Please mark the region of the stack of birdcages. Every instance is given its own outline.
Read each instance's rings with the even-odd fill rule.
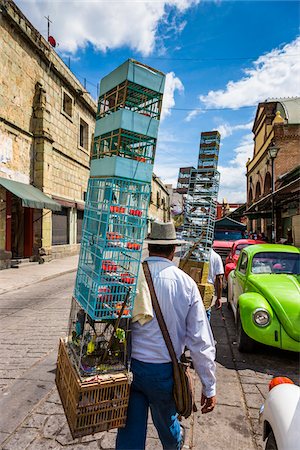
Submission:
[[[60,342],[56,379],[57,385],[73,438],[125,425],[129,393],[130,375],[128,360],[128,351],[130,336],[130,319],[132,314],[143,245],[147,224],[147,211],[150,198],[152,174],[165,77],[162,73],[133,60],[129,60],[101,80],[100,92],[90,176],[85,207],[80,256],[70,316],[68,337]]]
[[[181,261],[179,266],[195,279],[201,294],[205,307],[209,305],[214,291],[213,286],[207,283],[209,258],[214,238],[214,230],[217,208],[217,199],[219,187],[220,174],[217,169],[220,141],[220,134],[216,131],[201,133],[201,137],[198,164],[198,169],[190,169],[189,183],[185,199],[184,222],[183,227],[185,240],[190,241],[190,249]]]

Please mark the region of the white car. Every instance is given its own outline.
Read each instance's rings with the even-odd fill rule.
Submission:
[[[283,381],[284,384],[279,384],[272,387],[260,411],[260,419],[263,429],[263,440],[266,441],[265,446],[265,450],[296,450],[300,448],[300,387],[294,384],[288,384]]]

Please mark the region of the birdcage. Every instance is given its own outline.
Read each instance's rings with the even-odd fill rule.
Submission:
[[[193,260],[204,261],[208,261],[214,238],[214,229],[217,205],[217,197],[219,186],[219,172],[214,169],[192,169],[190,173],[189,185],[186,196],[184,208],[184,220],[183,229],[185,234],[185,238],[193,247],[193,251],[189,254],[189,258]],[[182,253],[181,258],[186,257]],[[184,249],[185,253],[188,251]]]
[[[148,162],[153,164],[155,155],[156,139],[153,137],[142,134],[135,133],[129,130],[121,129],[119,128],[95,137],[94,142],[92,158],[101,158],[114,155],[130,158],[143,162]]]
[[[129,311],[124,301],[119,310],[116,309],[116,318],[103,321],[95,321],[81,306],[73,297],[70,313],[68,335],[66,343],[70,358],[79,375],[82,377],[107,373],[112,373],[126,370],[128,363],[128,344],[130,336],[130,319],[121,317],[127,316]]]
[[[159,71],[153,68],[132,59],[131,58],[101,80],[97,115],[97,119],[121,109],[129,109],[132,111],[149,116],[152,118],[159,119],[161,110],[162,100],[162,96],[164,89],[165,75]]]
[[[73,439],[98,432],[105,431],[116,428],[124,427],[126,422],[130,385],[132,377],[131,373],[126,370],[122,372],[114,372],[99,374],[95,374],[83,377],[77,371],[67,342],[61,339],[59,346],[56,375],[56,384],[66,416]]]
[[[136,288],[144,237],[146,232],[147,220],[147,211],[150,195],[150,184],[117,178],[91,178],[89,182],[84,218],[79,262],[75,287],[74,296],[80,304],[94,320],[105,319],[114,319],[124,301],[126,301],[126,317],[131,315]]]

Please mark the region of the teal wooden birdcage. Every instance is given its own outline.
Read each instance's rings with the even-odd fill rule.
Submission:
[[[165,76],[160,72],[133,60],[129,60],[101,80],[91,165],[91,171],[88,186],[83,225],[80,256],[74,294],[75,298],[93,320],[104,320],[115,319],[119,314],[122,303],[126,301],[126,317],[130,317],[132,312],[142,251],[142,246],[147,227],[147,213],[150,197],[152,176]]]

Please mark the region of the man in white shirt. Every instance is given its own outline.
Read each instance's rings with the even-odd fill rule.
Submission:
[[[146,260],[149,267],[158,301],[178,359],[184,351],[185,345],[189,348],[195,369],[202,383],[203,388],[201,401],[202,413],[208,413],[214,409],[216,401],[215,370],[215,350],[214,341],[199,291],[193,279],[172,263],[176,246],[183,242],[177,240],[174,225],[170,223],[153,223],[151,234],[146,242],[149,244],[149,256]],[[131,368],[133,375],[126,426],[118,431],[116,446],[116,450],[145,450],[148,414],[150,408],[153,422],[158,432],[164,450],[180,450],[182,443],[181,429],[177,416],[175,402],[173,396],[173,373],[171,359],[154,312],[153,319],[142,325],[137,321],[132,324],[132,339]]]
[[[209,266],[208,283],[213,284],[215,287],[216,298],[215,305],[216,309],[220,309],[222,305],[222,289],[224,270],[223,263],[221,258],[219,254],[212,249],[211,248]],[[211,314],[211,308],[208,308],[206,311],[209,321]],[[211,301],[214,299],[212,297]]]

